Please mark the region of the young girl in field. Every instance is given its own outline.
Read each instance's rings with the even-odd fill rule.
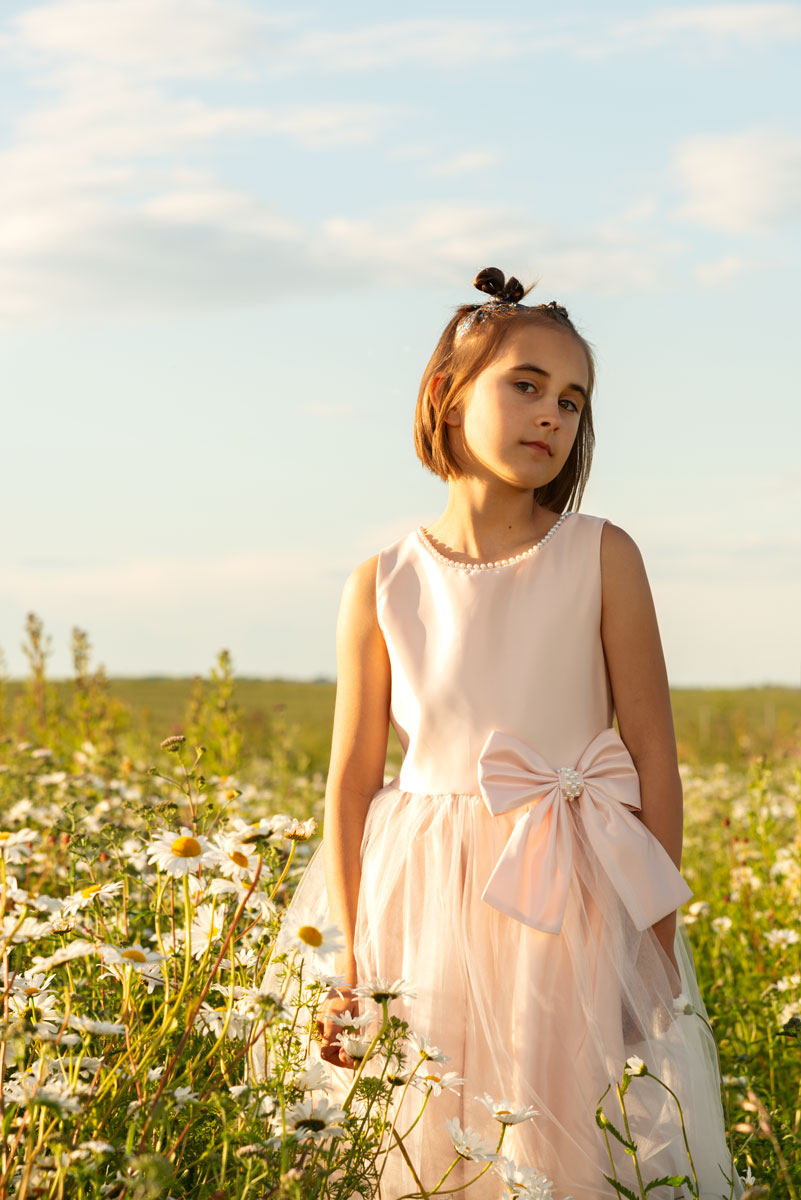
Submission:
[[[492,1137],[491,1099],[536,1114],[507,1127],[503,1155],[551,1178],[555,1200],[612,1197],[610,1158],[595,1115],[599,1099],[612,1083],[603,1108],[622,1129],[614,1084],[644,1065],[680,1098],[702,1197],[741,1195],[725,1142],[715,1053],[684,930],[676,928],[676,909],[692,895],[681,876],[682,796],[666,673],[652,599],[639,550],[622,528],[578,511],[593,451],[594,355],[559,304],[525,305],[520,283],[489,267],[474,282],[488,299],[456,309],[423,374],[415,417],[415,447],[424,465],[448,482],[448,502],[440,518],[401,537],[353,570],[344,587],[337,629],[337,691],[322,848],[308,869],[296,900],[314,905],[344,932],[345,948],[333,965],[347,985],[330,992],[320,1016],[321,1053],[340,1082],[353,1077],[334,1017],[359,1007],[351,988],[369,979],[405,980],[417,996],[394,1008],[449,1059],[440,1069],[464,1081],[436,1090],[406,1144],[413,1166],[434,1182],[455,1158],[447,1118]],[[643,1182],[690,1172],[676,1101],[655,1079],[634,1076],[624,1098]],[[461,1161],[440,1194],[498,1198],[511,1194],[495,1168],[465,1193],[457,1190],[477,1173],[477,1162]],[[381,1200],[396,1200],[417,1190],[405,1160],[395,1151],[381,1179]],[[390,720],[405,752],[398,777],[383,784]],[[633,1159],[608,1135],[619,1179],[640,1195]],[[666,1183],[648,1193],[656,1198],[690,1195]]]

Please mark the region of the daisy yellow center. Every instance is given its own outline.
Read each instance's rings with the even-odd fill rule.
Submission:
[[[440,1078],[437,1074],[428,1074],[422,1077],[426,1081],[439,1082]]]
[[[495,1111],[497,1116],[507,1115],[511,1115],[511,1110],[503,1109],[499,1109]]]
[[[200,844],[194,837],[188,836],[180,836],[172,842],[171,851],[176,857],[185,858],[199,857],[202,852]]]
[[[319,947],[323,941],[323,937],[320,931],[316,927],[309,925],[304,925],[299,927],[298,932],[298,936],[300,940],[313,947]]]
[[[34,986],[30,986],[25,989],[25,993],[26,997],[30,997],[34,995],[38,994],[40,989]]]
[[[130,948],[123,951],[121,956],[124,958],[134,962],[140,962],[142,963],[147,961],[144,952],[134,948]]]
[[[87,899],[99,892],[102,885],[90,885],[82,889],[81,894],[82,898]]]
[[[4,841],[9,839],[11,837],[11,833],[6,831],[0,831],[0,841]]]
[[[230,788],[225,791],[225,798],[229,800],[235,799],[239,793],[234,789]]]
[[[234,851],[229,854],[230,859],[237,867],[248,867],[248,861],[247,856],[238,851]]]
[[[326,1122],[319,1118],[310,1117],[301,1120],[297,1123],[299,1128],[305,1128],[316,1132],[322,1130],[326,1127]]]

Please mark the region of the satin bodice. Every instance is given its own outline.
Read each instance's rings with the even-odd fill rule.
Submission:
[[[478,766],[481,750],[493,729],[517,736],[556,766],[574,765],[592,738],[613,724],[613,703],[600,634],[601,604],[600,539],[605,518],[573,512],[533,554],[486,569],[464,570],[452,560],[443,560],[416,529],[379,551],[376,579],[377,614],[391,663],[391,718],[404,754],[397,785],[406,791],[433,794],[479,794]]]

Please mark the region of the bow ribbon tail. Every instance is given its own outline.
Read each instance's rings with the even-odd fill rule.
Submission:
[[[482,893],[483,900],[505,914],[543,932],[556,933],[561,929],[572,871],[572,834],[565,801],[557,787],[553,788],[518,819]]]
[[[633,813],[618,800],[606,798],[599,802],[585,778],[585,789],[579,802],[585,830],[600,863],[625,906],[638,930],[645,930],[686,902],[693,894],[660,841]]]

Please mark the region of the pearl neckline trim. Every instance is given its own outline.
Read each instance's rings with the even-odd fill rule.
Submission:
[[[543,538],[535,544],[513,556],[489,562],[480,561],[470,562],[458,562],[442,554],[431,542],[422,525],[418,526],[416,532],[419,541],[434,558],[450,567],[470,573],[481,570],[496,569],[513,564],[532,556],[550,540],[566,519],[573,514],[573,510],[567,510],[557,521]]]

